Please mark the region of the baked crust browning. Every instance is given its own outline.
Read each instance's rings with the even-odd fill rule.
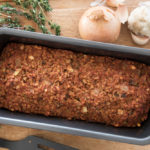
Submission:
[[[140,126],[141,122],[147,119],[150,102],[150,67],[144,64],[127,60],[122,60],[114,58],[101,56],[94,56],[71,52],[71,51],[57,49],[53,49],[41,46],[20,44],[14,43],[9,43],[4,49],[0,58],[0,107],[8,109],[12,111],[17,111],[27,113],[42,114],[48,116],[56,116],[66,118],[70,120],[73,119],[78,119],[93,122],[98,122],[119,127],[123,126],[130,127]]]

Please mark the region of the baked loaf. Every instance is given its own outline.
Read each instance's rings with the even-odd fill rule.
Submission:
[[[34,45],[28,45],[13,43],[9,43],[4,49],[0,57],[0,107],[15,111],[37,114],[42,114],[48,116],[56,116],[66,118],[70,120],[75,119],[84,120],[92,122],[98,122],[119,127],[123,126],[130,127],[140,126],[141,122],[147,119],[150,103],[150,67],[144,64],[127,60],[122,60],[114,58],[101,56],[94,56],[77,53],[65,50],[55,49]]]

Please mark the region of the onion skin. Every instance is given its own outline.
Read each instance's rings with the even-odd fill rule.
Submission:
[[[96,6],[98,7],[93,7],[87,10],[82,16],[79,22],[79,32],[82,39],[95,41],[106,42],[113,42],[117,40],[119,36],[120,32],[121,25],[120,21],[114,11],[108,8],[109,7],[100,6]]]
[[[127,22],[129,16],[128,12],[128,8],[124,5],[121,5],[117,8],[116,13],[117,14],[119,19],[122,24],[126,24],[124,23]]]

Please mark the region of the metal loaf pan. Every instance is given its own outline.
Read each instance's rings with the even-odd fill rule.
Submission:
[[[47,117],[39,115],[31,115],[22,113],[14,112],[9,111],[4,109],[0,109],[0,124],[8,124],[27,127],[46,130],[64,133],[101,139],[116,141],[128,143],[141,145],[150,144],[150,117],[144,122],[140,128],[117,128],[98,123],[90,123],[83,121],[76,121],[78,120],[70,121],[64,119],[52,117]],[[53,48],[57,48],[66,49],[74,51],[97,55],[105,55],[120,58],[127,59],[131,59],[143,62],[150,65],[150,50],[147,49],[123,46],[113,44],[109,44],[98,42],[88,41],[77,39],[47,35],[42,34],[40,33],[36,33],[18,30],[5,28],[0,28],[0,50],[2,51],[4,46],[9,42],[21,42],[31,44],[37,44],[47,46]]]

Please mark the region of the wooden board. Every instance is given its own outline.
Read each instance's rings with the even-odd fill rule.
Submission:
[[[80,36],[78,30],[78,23],[80,18],[83,13],[89,6],[91,1],[93,0],[61,0],[61,5],[58,1],[54,0],[51,0],[51,3],[54,9],[52,16],[52,19],[56,22],[61,25],[62,31],[62,36],[80,38]],[[116,42],[114,43],[117,44],[124,45],[133,46],[137,47],[137,45],[133,43],[129,32],[127,28],[127,23],[124,25],[122,25],[120,36]],[[135,8],[141,0],[126,0],[126,5],[128,6],[129,10],[129,12]],[[144,46],[140,46],[146,48],[150,48],[150,43]],[[146,0],[142,0],[144,1]]]
[[[40,130],[36,130],[27,128],[18,127],[5,125],[0,128],[0,137],[11,140],[17,140],[22,139],[27,136],[30,135],[34,135],[38,136],[42,138],[45,138],[49,140],[55,141],[62,144],[70,145],[70,146],[78,148],[80,150],[150,150],[150,145],[142,146],[120,143],[109,141],[97,139],[85,137],[76,136],[64,134],[53,132],[44,131]],[[1,147],[0,150],[2,150]]]
[[[13,140],[18,140],[23,138],[29,135],[35,135],[46,138],[50,140],[51,140],[72,146],[76,147],[82,150],[100,150],[98,149],[107,150],[142,150],[148,150],[150,149],[150,145],[146,146],[139,146],[126,144],[102,140],[76,136],[57,133],[51,132],[32,129],[19,127],[5,125],[1,125],[0,128],[0,138],[3,138]],[[86,9],[89,8],[90,2],[92,2],[92,0],[50,0],[50,3],[53,9],[52,13],[47,14],[47,17],[57,23],[60,24],[62,32],[62,36],[78,38],[80,38],[80,36],[78,30],[78,23],[81,16]],[[133,46],[137,46],[132,41],[129,32],[127,28],[127,24],[123,25],[122,24],[122,28],[121,33],[119,38],[116,42],[116,44],[126,45]],[[141,0],[126,0],[126,3],[129,8],[129,11],[133,10]],[[145,46],[142,47],[149,48],[150,48],[150,43]],[[37,28],[36,24],[32,24],[33,26]],[[30,23],[25,21],[24,23],[26,24]],[[21,21],[24,21],[23,17]],[[1,0],[0,0],[1,3],[3,1]],[[142,0],[145,1],[147,0]]]
[[[54,0],[49,0],[51,5],[53,9],[53,11],[47,14],[47,18],[50,20],[52,20],[57,23],[61,26],[61,35],[63,36],[76,38],[80,38],[80,36],[78,30],[78,23],[80,18],[84,11],[90,7],[90,3],[94,0]],[[120,35],[118,39],[115,43],[115,44],[126,45],[131,46],[138,47],[138,45],[134,44],[131,38],[129,30],[127,28],[127,22],[124,26],[123,24],[122,27]],[[138,3],[142,1],[148,1],[146,0],[126,0],[125,2],[128,7],[129,11],[129,12],[135,8],[136,6],[137,8]],[[24,24],[30,24],[37,28],[38,28],[35,24],[30,22],[23,18],[21,19]],[[150,48],[150,42],[146,45],[140,47],[146,48]],[[0,2],[4,2],[4,0],[0,0]],[[10,0],[5,0],[8,1],[12,1]],[[39,32],[41,31],[39,30],[38,30]]]

